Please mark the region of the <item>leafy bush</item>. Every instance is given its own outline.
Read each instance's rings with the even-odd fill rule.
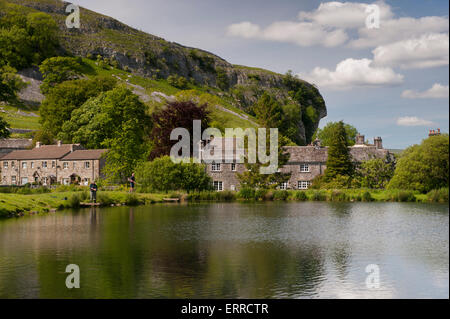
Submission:
[[[362,194],[361,199],[361,201],[366,202],[370,202],[374,200],[371,195],[370,192],[366,191]]]
[[[114,200],[106,193],[104,192],[102,192],[97,194],[97,202],[101,204],[103,206],[111,206],[109,205],[114,204]]]
[[[129,206],[136,206],[140,204],[141,202],[136,194],[132,193],[128,194],[127,194],[125,201],[125,204]]]
[[[415,196],[413,191],[401,190],[396,190],[391,193],[391,199],[392,201],[403,202],[415,202],[416,200]]]
[[[433,202],[444,203],[448,203],[449,201],[449,189],[447,188],[443,188],[439,189],[433,190],[428,193],[427,192],[427,197],[428,201]]]
[[[325,201],[326,199],[326,192],[322,191],[314,190],[312,196],[312,200],[317,201]]]
[[[274,190],[273,196],[274,200],[288,200],[286,199],[290,196],[289,195],[288,191],[284,190],[276,190],[275,192]]]
[[[81,200],[81,196],[80,195],[75,193],[69,197],[68,203],[68,207],[73,208],[78,208],[80,205]]]
[[[302,191],[296,191],[294,197],[295,200],[300,201],[307,201],[308,199],[307,194],[306,196],[306,192]]]
[[[333,201],[345,201],[347,200],[347,196],[346,196],[345,192],[344,192],[337,190],[333,190],[330,195],[330,200]]]
[[[251,200],[255,198],[255,190],[251,188],[247,188],[245,187],[241,189],[238,194],[238,197],[245,200]]]
[[[257,191],[256,189],[255,195],[255,199],[258,200],[265,200],[265,197],[268,191],[269,190],[263,189],[258,189]]]

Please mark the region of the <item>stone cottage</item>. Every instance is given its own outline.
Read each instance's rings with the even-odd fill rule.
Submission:
[[[313,145],[305,146],[289,146],[284,148],[290,155],[288,163],[280,168],[279,172],[292,173],[289,181],[280,186],[281,189],[297,189],[304,190],[309,188],[313,179],[325,172],[328,153],[328,147],[320,147],[320,141],[316,140]],[[246,171],[245,164],[241,163],[229,163],[225,160],[212,163],[208,163],[206,169],[213,181],[214,189],[218,191],[229,190],[239,190],[240,184],[237,174]],[[367,144],[363,135],[356,136],[356,144],[350,148],[350,153],[352,158],[355,163],[360,163],[367,160],[375,158],[379,158],[383,159],[392,155],[388,150],[383,148],[381,136],[374,138],[374,144]],[[232,158],[230,154],[225,159]],[[214,150],[220,153],[220,149]],[[224,143],[217,145],[226,145]]]
[[[47,186],[58,183],[66,185],[73,184],[87,185],[92,181],[100,177],[102,169],[106,163],[102,156],[107,150],[86,150],[79,144],[63,144],[59,141],[57,145],[41,145],[37,143],[35,148],[28,150],[18,150],[9,153],[0,158],[1,168],[1,185],[24,185],[30,183],[35,183]]]

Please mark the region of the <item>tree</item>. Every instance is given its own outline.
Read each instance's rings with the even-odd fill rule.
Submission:
[[[219,88],[224,91],[229,89],[229,80],[228,76],[226,72],[223,68],[219,67],[216,70],[216,83]]]
[[[136,170],[136,178],[139,182],[141,187],[150,191],[162,191],[166,192],[172,190],[199,191],[205,190],[211,188],[211,180],[209,176],[206,172],[204,164],[188,163],[173,163],[169,156],[164,156],[155,159],[149,162],[143,162],[139,164]]]
[[[290,174],[281,172],[278,171],[272,174],[260,174],[260,168],[269,164],[262,164],[258,161],[255,163],[248,163],[248,160],[246,158],[245,164],[246,170],[241,174],[238,173],[237,176],[242,186],[254,189],[274,189],[280,186],[282,182],[287,182],[290,178]],[[289,140],[283,136],[279,134],[278,147],[278,167],[281,167],[287,163],[289,159],[289,153],[285,151],[283,147],[289,144]],[[269,138],[267,138],[266,149],[269,149]]]
[[[53,88],[49,90],[40,108],[41,122],[43,129],[56,136],[60,133],[63,123],[71,119],[71,115],[73,111],[81,106],[90,98],[98,96],[100,93],[108,91],[114,88],[116,84],[116,80],[112,78],[99,76],[91,79],[82,79],[67,81],[57,85]]]
[[[437,136],[432,136],[422,141],[421,145],[414,145],[406,149],[398,160],[394,175],[388,186],[389,189],[409,189],[424,192],[449,186],[449,134],[445,134]]]
[[[345,128],[344,124],[341,120],[334,128],[330,141],[330,145],[328,149],[328,155],[324,177],[325,182],[328,182],[335,178],[339,176],[352,176],[354,171],[354,167],[352,162],[348,147],[348,139]]]
[[[330,146],[334,133],[335,130],[339,122],[328,122],[323,129],[318,128],[313,137],[313,140],[317,138],[321,141],[321,145],[324,146]],[[344,127],[346,132],[347,138],[347,143],[349,146],[353,146],[355,144],[356,136],[358,133],[357,129],[353,126],[349,124],[344,123]]]
[[[56,85],[65,81],[72,80],[76,79],[81,73],[81,65],[76,58],[68,57],[53,57],[47,59],[43,61],[39,68],[42,74],[44,79],[41,88],[41,92],[46,95],[50,89]]]
[[[395,168],[395,163],[388,157],[385,159],[372,159],[362,162],[358,170],[359,178],[361,182],[361,186],[374,189],[381,189],[385,188],[393,176]]]
[[[51,16],[45,13],[41,12],[34,13],[27,14],[27,30],[30,36],[31,46],[34,53],[33,61],[36,63],[39,63],[45,59],[54,55],[58,46],[58,39],[57,35],[58,27],[56,23]]]
[[[0,138],[8,138],[10,135],[10,131],[6,128],[8,128],[8,124],[0,115]]]
[[[268,128],[277,128],[281,126],[282,120],[282,115],[283,111],[281,106],[275,98],[266,92],[264,92],[257,102],[253,107],[253,111],[257,117],[258,121],[263,127]]]
[[[300,130],[300,126],[302,119],[301,111],[300,106],[291,103],[283,106],[283,120],[280,129],[283,135],[287,137],[298,145],[304,145],[305,141],[301,137]]]
[[[17,94],[22,88],[26,87],[26,83],[16,74],[16,70],[9,66],[0,67],[0,101],[11,102],[15,101],[17,98]]]
[[[163,108],[157,111],[152,114],[153,128],[151,132],[150,137],[153,143],[153,147],[150,155],[150,159],[154,159],[165,155],[169,155],[172,147],[178,141],[170,141],[170,135],[174,128],[184,128],[188,130],[192,138],[193,134],[193,120],[200,120],[203,128],[209,127],[209,112],[207,109],[207,104],[198,105],[191,101],[175,102],[170,102]],[[191,155],[193,151],[193,143],[191,138]]]
[[[146,106],[140,101],[138,97],[125,87],[119,87],[110,91],[102,93],[97,97],[89,100],[79,108],[74,110],[69,121],[65,122],[62,127],[62,132],[57,136],[67,142],[80,143],[88,148],[108,148],[107,161],[104,172],[110,180],[123,179],[131,174],[138,163],[147,158],[149,148],[145,138],[148,134],[151,122],[149,117],[146,113]]]
[[[10,29],[6,29],[0,28],[0,66],[8,65],[15,68],[20,69],[24,68],[30,65],[32,58],[32,50],[30,41],[29,36],[25,29],[20,28],[16,26],[12,26]]]

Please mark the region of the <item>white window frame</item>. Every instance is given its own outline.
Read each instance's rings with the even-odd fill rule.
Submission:
[[[55,168],[56,166],[56,162],[54,161],[52,161],[52,168]]]
[[[3,163],[3,167],[4,169],[8,169],[8,165],[9,166],[7,161],[4,161]]]
[[[310,168],[309,164],[303,163],[304,164],[300,164],[300,172],[305,173],[306,173],[310,172]]]
[[[47,168],[47,161],[42,161],[42,168]]]
[[[90,167],[90,162],[89,161],[85,161],[84,166],[85,169],[89,169]]]
[[[23,169],[27,169],[27,162],[21,162],[22,166],[21,164],[22,168]]]
[[[11,183],[12,185],[16,185],[17,184],[17,180],[16,176],[11,176]]]
[[[15,163],[13,160],[11,163],[11,168],[15,168]]]
[[[34,168],[34,162],[31,162],[30,164],[31,168]]]
[[[223,191],[223,182],[221,181],[213,181],[213,186],[215,191]]]
[[[67,162],[63,162],[63,169],[68,169],[69,167],[69,163]]]
[[[309,181],[298,181],[298,189],[305,190],[307,190],[311,184],[311,182]]]
[[[211,166],[211,171],[216,172],[222,171],[221,170],[221,163],[212,163]]]
[[[231,163],[231,171],[235,171],[234,172],[236,171],[236,166],[237,168],[236,163]]]
[[[22,177],[21,180],[21,185],[29,184],[28,183],[28,177]]]
[[[287,190],[288,186],[288,182],[282,182],[279,187],[280,190]]]

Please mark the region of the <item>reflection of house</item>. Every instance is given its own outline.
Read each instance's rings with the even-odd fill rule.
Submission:
[[[28,183],[38,183],[44,185],[49,185],[57,183],[66,184],[87,184],[101,176],[101,170],[104,165],[104,159],[100,157],[107,150],[85,150],[80,144],[62,144],[59,141],[57,145],[41,145],[37,143],[36,147],[30,150],[20,150],[11,152],[0,159],[2,170],[2,174],[1,185],[24,185]]]
[[[280,168],[280,172],[291,173],[290,180],[279,188],[283,189],[307,189],[311,185],[311,181],[316,177],[324,173],[328,154],[328,147],[321,147],[319,141],[315,141],[315,145],[307,146],[289,146],[284,148],[290,155],[288,163]],[[239,163],[224,163],[219,160],[214,163],[207,164],[207,172],[212,178],[215,190],[221,191],[224,190],[238,190],[240,185],[236,173],[241,173],[246,170],[245,164]],[[356,144],[350,148],[350,153],[354,162],[358,163],[375,158],[384,158],[391,156],[388,150],[383,148],[382,143],[382,139],[378,137],[374,139],[374,144],[366,144],[363,135],[358,135],[356,139]],[[220,154],[220,151],[215,152]]]

